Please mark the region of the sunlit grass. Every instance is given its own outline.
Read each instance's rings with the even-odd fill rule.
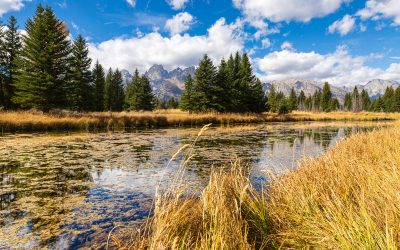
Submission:
[[[170,127],[201,126],[205,124],[212,123],[215,125],[224,125],[272,122],[305,121],[362,121],[393,120],[400,119],[400,114],[396,113],[371,113],[365,112],[357,113],[343,112],[321,113],[294,112],[290,114],[282,115],[269,113],[259,114],[223,114],[211,113],[191,114],[177,110],[158,110],[153,112],[120,112],[116,113],[106,112],[83,113],[63,112],[44,113],[36,111],[16,112],[0,112],[0,129],[2,132],[23,131],[40,131],[63,130],[83,130],[87,131],[100,130],[114,130],[144,128]]]
[[[400,150],[400,126],[389,128],[382,128],[370,133],[357,134],[343,141],[317,159],[304,159],[298,168],[278,177],[267,175],[268,185],[260,191],[253,187],[246,173],[246,168],[236,161],[229,172],[213,171],[207,186],[200,194],[189,190],[178,175],[173,184],[166,190],[158,194],[155,201],[153,215],[135,235],[133,242],[123,242],[114,236],[114,241],[120,249],[257,249],[286,248],[297,249],[301,248],[332,249],[398,249],[400,245]],[[182,168],[190,159],[192,152],[187,154]],[[183,174],[183,168],[179,174]]]

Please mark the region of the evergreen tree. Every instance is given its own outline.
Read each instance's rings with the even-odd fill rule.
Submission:
[[[352,111],[355,112],[360,112],[362,109],[361,99],[357,86],[355,86],[351,96],[352,98]]]
[[[303,111],[307,110],[306,109],[306,98],[305,94],[303,90],[301,90],[299,95],[298,98],[297,102],[298,104],[298,108]]]
[[[321,106],[322,94],[321,90],[319,90],[315,92],[312,97],[312,110],[315,111],[321,111]]]
[[[380,112],[384,111],[384,103],[382,97],[379,97],[375,99],[372,104],[372,111],[376,112]]]
[[[72,53],[70,64],[70,88],[69,95],[71,107],[73,110],[82,111],[88,111],[93,109],[94,103],[93,98],[94,100],[92,81],[92,77],[90,69],[91,64],[91,60],[88,56],[89,52],[87,44],[85,39],[80,35],[78,35],[77,39],[73,42]]]
[[[113,79],[114,73],[112,69],[110,67],[109,69],[105,79],[104,96],[104,110],[111,111],[113,111],[113,103],[115,100],[114,95],[115,97],[115,91],[113,83]]]
[[[339,109],[340,108],[340,104],[338,99],[336,98],[331,98],[329,102],[329,111],[335,111]]]
[[[92,72],[92,78],[94,86],[94,110],[97,111],[103,111],[105,107],[104,99],[105,81],[105,73],[103,68],[101,64],[97,61]]]
[[[38,5],[34,18],[27,21],[26,29],[27,35],[24,39],[24,47],[21,53],[21,59],[18,64],[18,69],[15,86],[15,95],[11,100],[25,108],[36,108],[42,110],[48,110],[52,108],[62,108],[66,107],[66,80],[68,69],[68,59],[71,50],[68,38],[68,31],[64,23],[57,18],[50,7],[44,8],[40,5]]]
[[[371,102],[370,98],[367,91],[363,89],[361,93],[361,102],[362,110],[367,111],[365,110],[370,110]]]
[[[321,99],[321,103],[320,108],[321,106],[322,111],[327,112],[332,111],[330,110],[331,106],[331,103],[332,95],[329,84],[326,81],[323,87]]]
[[[194,104],[192,100],[193,96],[194,81],[191,75],[188,75],[188,76],[185,81],[185,84],[184,89],[182,94],[180,103],[180,107],[182,110],[192,112]]]
[[[4,108],[9,109],[15,107],[12,101],[12,97],[14,94],[14,87],[17,69],[17,61],[19,57],[22,46],[21,36],[18,29],[17,21],[14,16],[10,16],[7,28],[7,32],[6,30],[4,40],[5,58],[5,64],[4,64],[6,71],[4,85],[3,89],[4,97]]]
[[[276,113],[278,110],[278,101],[277,103],[276,93],[274,85],[273,84],[270,88],[268,96],[267,106],[270,112]]]
[[[395,91],[395,112],[400,112],[400,87],[396,87],[398,88]]]
[[[229,68],[227,63],[223,58],[219,66],[216,78],[217,87],[216,90],[217,90],[215,94],[217,95],[218,99],[217,104],[218,102],[219,110],[217,111],[231,111],[232,109],[231,91],[230,78],[230,73]]]
[[[288,102],[284,95],[280,98],[279,99],[278,108],[277,112],[279,113],[277,114],[286,114],[290,112],[290,110]]]
[[[4,107],[5,103],[4,96],[4,90],[6,75],[7,71],[6,70],[6,52],[5,54],[6,49],[4,43],[4,31],[2,23],[0,18],[0,110]]]
[[[123,110],[124,100],[124,96],[123,81],[122,72],[117,69],[114,73],[112,77],[112,84],[114,91],[114,96],[112,104],[112,111],[121,111]]]
[[[351,111],[352,109],[352,95],[350,93],[346,93],[344,101],[344,109],[347,111]]]
[[[215,104],[212,102],[216,100],[215,99],[214,93],[211,91],[213,86],[215,85],[217,72],[216,73],[216,69],[211,60],[206,54],[200,62],[198,67],[195,72],[195,81],[193,94],[192,99],[193,97],[193,110],[199,112],[203,112],[212,110],[215,108]]]
[[[290,111],[296,110],[298,106],[297,105],[297,96],[295,91],[294,88],[292,88],[288,99],[288,106]],[[304,92],[303,93],[304,95]]]
[[[241,94],[239,96],[241,105],[240,112],[251,112],[260,113],[265,111],[265,95],[261,83],[254,74],[248,55],[245,53],[241,56],[241,60],[239,68],[239,75],[238,88]]]
[[[140,77],[138,70],[136,70],[131,82],[128,84],[126,92],[125,101],[125,105],[127,109],[139,111],[140,110],[145,110],[149,111],[154,109],[154,101],[155,97],[152,93],[152,91],[149,80],[144,76]]]
[[[389,86],[391,87],[387,87],[385,93],[382,98],[383,102],[383,108],[385,112],[395,112],[396,110],[395,96],[395,92],[393,88],[393,87]]]

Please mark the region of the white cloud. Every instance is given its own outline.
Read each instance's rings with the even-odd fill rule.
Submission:
[[[255,25],[261,20],[267,19],[273,22],[290,21],[296,21],[307,22],[316,17],[322,17],[336,11],[341,6],[343,2],[349,2],[352,0],[278,0],[233,0],[234,6],[242,11],[248,20]]]
[[[365,20],[370,18],[374,20],[378,20],[382,18],[389,18],[393,19],[393,25],[400,25],[400,1],[398,0],[368,0],[366,3],[365,8],[357,12],[357,13],[361,18]]]
[[[261,41],[262,45],[263,48],[267,48],[271,46],[271,42],[270,39],[266,38]]]
[[[187,2],[189,2],[189,0],[167,0],[168,4],[175,10],[179,10],[184,8]]]
[[[352,16],[348,15],[346,15],[341,19],[336,21],[328,27],[328,29],[329,33],[333,33],[337,32],[342,36],[346,35],[347,34],[353,30],[355,26],[355,20]]]
[[[281,48],[283,50],[292,50],[293,48],[293,46],[290,42],[286,41],[282,43]]]
[[[135,7],[136,3],[136,0],[126,0],[126,1],[130,6]]]
[[[29,2],[32,0],[0,0],[0,16],[8,12],[9,11],[17,11],[24,7],[24,2]]]
[[[258,67],[262,74],[261,78],[265,81],[276,80],[280,80],[290,78],[300,78],[311,79],[319,81],[327,81],[333,84],[340,85],[347,85],[364,83],[372,79],[378,78],[390,80],[400,80],[400,64],[391,64],[389,68],[385,69],[369,67],[365,63],[368,58],[359,56],[353,57],[344,46],[339,46],[333,53],[325,54],[321,54],[314,52],[299,52],[287,50],[277,51],[271,53],[262,58],[255,59]]]
[[[167,29],[171,35],[179,34],[188,30],[193,23],[194,21],[194,17],[188,13],[186,12],[181,12],[166,21],[165,27],[166,31]]]
[[[126,38],[117,38],[103,42],[99,44],[89,44],[90,57],[95,61],[98,60],[106,67],[125,69],[132,71],[137,67],[142,73],[154,64],[161,64],[170,69],[177,67],[184,67],[196,65],[201,57],[206,53],[216,62],[223,57],[228,57],[230,53],[242,50],[244,45],[242,38],[238,35],[240,27],[237,23],[227,24],[223,17],[209,28],[206,35],[198,36],[182,35],[178,34],[171,37],[163,37],[159,32],[154,32],[147,34],[142,37]]]

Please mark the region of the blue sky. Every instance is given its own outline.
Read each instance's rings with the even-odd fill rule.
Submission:
[[[400,1],[396,0],[214,0],[84,0],[57,0],[53,1],[33,0],[0,0],[0,13],[4,23],[11,15],[17,16],[22,31],[26,20],[32,16],[38,3],[51,5],[58,17],[66,22],[74,38],[79,32],[89,40],[91,57],[98,60],[107,67],[122,68],[132,71],[136,68],[143,72],[154,63],[162,64],[168,69],[195,65],[204,53],[208,53],[215,62],[237,50],[249,53],[258,76],[265,81],[293,78],[307,78],[339,85],[350,85],[365,82],[374,78],[400,80]]]

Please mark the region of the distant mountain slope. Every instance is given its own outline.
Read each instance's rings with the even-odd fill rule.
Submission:
[[[323,83],[311,80],[303,79],[296,79],[291,79],[275,81],[271,81],[270,83],[264,83],[264,90],[268,93],[273,84],[277,92],[282,92],[286,95],[289,95],[292,88],[299,94],[303,90],[306,96],[312,95],[316,91],[323,89]],[[346,92],[346,90],[340,87],[337,87],[330,85],[333,96],[337,98],[341,102],[343,103]]]
[[[376,97],[384,95],[386,88],[391,86],[394,88],[396,88],[400,86],[400,84],[399,83],[395,81],[378,79],[376,79],[369,81],[367,84],[358,86],[361,90],[364,89],[367,91],[371,98],[376,98]]]
[[[163,66],[155,64],[144,74],[149,80],[154,93],[160,100],[167,100],[173,98],[179,98],[182,93],[184,86],[184,82],[188,75],[194,76],[195,67],[190,67],[183,69],[177,68],[169,72],[170,71],[165,70]],[[125,86],[132,78],[132,74],[126,70],[121,70],[123,77]]]

